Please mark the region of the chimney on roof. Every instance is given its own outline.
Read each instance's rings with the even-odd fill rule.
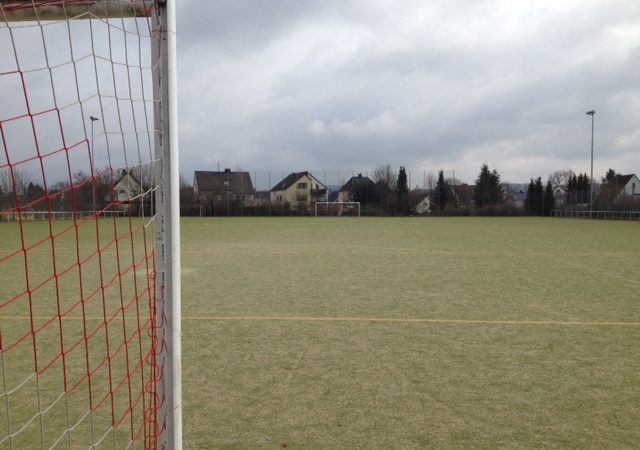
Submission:
[[[358,176],[358,178],[362,178],[362,173],[359,173]]]
[[[231,169],[229,168],[225,168],[224,172],[226,173],[230,173],[231,171]]]

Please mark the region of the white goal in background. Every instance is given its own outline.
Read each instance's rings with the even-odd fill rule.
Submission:
[[[353,202],[338,201],[334,202],[316,202],[315,204],[314,213],[315,217],[322,216],[355,216],[360,217],[360,202]]]

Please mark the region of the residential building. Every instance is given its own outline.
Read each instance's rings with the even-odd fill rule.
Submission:
[[[475,203],[473,202],[475,186],[466,184],[458,184],[451,186],[453,193],[456,206],[471,206]]]
[[[427,194],[417,203],[413,209],[415,213],[420,215],[429,214],[431,213],[431,208],[432,204],[430,196]]]
[[[357,176],[353,176],[342,186],[338,192],[337,201],[342,202],[357,201],[361,201],[366,199],[358,199],[358,193],[366,193],[375,189],[375,183],[370,178],[359,173]]]
[[[636,174],[629,174],[627,175],[617,175],[613,178],[602,184],[596,199],[597,202],[603,205],[619,202],[625,200],[636,199],[640,199],[640,180]]]
[[[104,199],[107,203],[113,200],[117,203],[117,208],[127,212],[132,204],[140,204],[142,201],[143,186],[139,179],[130,171],[126,169],[123,169],[120,176],[113,185],[112,192],[110,192],[104,196]],[[100,198],[102,196],[96,196],[96,198]]]
[[[218,171],[195,171],[193,186],[195,201],[200,204],[222,209],[231,209],[252,206],[254,201],[255,190],[249,172],[234,172],[229,169],[225,169],[224,172]]]
[[[291,173],[282,180],[271,189],[271,205],[287,205],[293,210],[305,210],[311,207],[315,202],[322,201],[326,201],[328,197],[328,188],[308,171]]]

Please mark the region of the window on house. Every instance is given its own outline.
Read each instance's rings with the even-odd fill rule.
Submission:
[[[298,189],[306,189],[307,187],[307,183],[298,183]]]

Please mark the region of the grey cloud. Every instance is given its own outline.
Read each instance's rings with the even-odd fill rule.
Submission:
[[[470,182],[483,161],[500,170],[506,180],[523,181],[564,168],[587,169],[590,122],[583,112],[596,108],[596,173],[618,163],[617,171],[640,172],[639,146],[640,100],[640,2],[628,0],[577,2],[483,0],[477,2],[453,1],[277,0],[267,2],[229,0],[223,1],[178,2],[181,151],[182,172],[190,179],[194,168],[241,167],[247,170],[368,170],[384,162],[416,169],[451,169]]]

